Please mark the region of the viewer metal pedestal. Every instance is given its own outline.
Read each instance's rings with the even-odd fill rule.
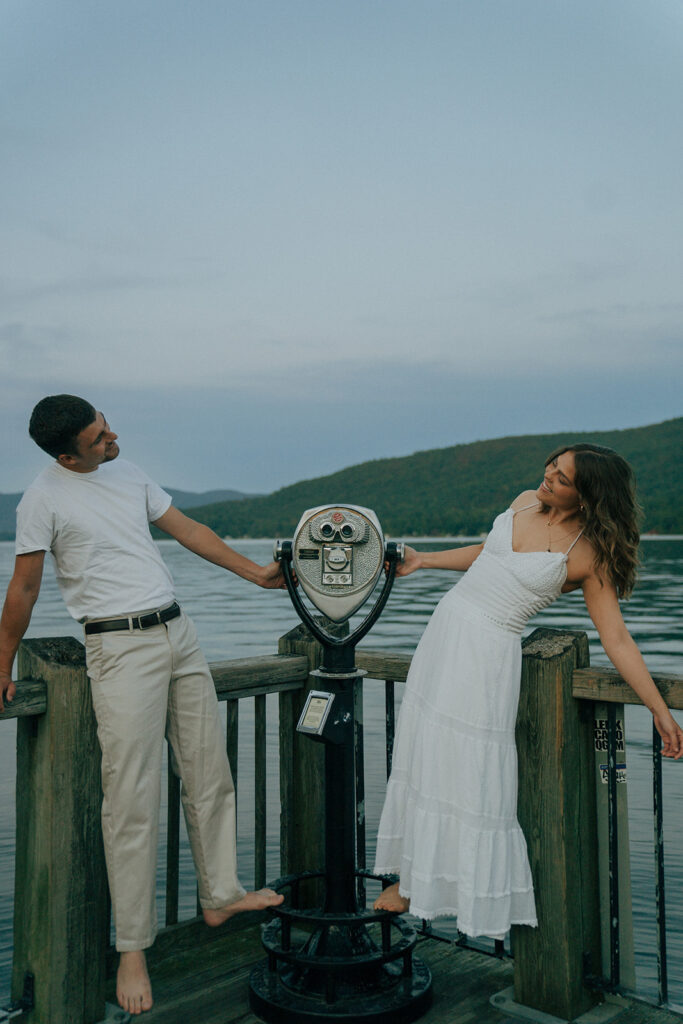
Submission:
[[[386,884],[390,879],[356,869],[355,840],[356,805],[355,798],[354,690],[362,676],[355,666],[355,644],[368,631],[383,609],[394,579],[398,554],[397,545],[387,545],[388,574],[381,595],[371,613],[348,638],[333,637],[309,615],[296,590],[291,571],[291,545],[283,545],[282,564],[290,595],[301,618],[323,646],[323,666],[316,672],[323,690],[333,696],[332,707],[322,740],[325,744],[325,865],[321,870],[288,876],[273,883],[273,888],[286,894],[285,905],[271,909],[272,921],[265,926],[262,939],[268,959],[253,970],[250,981],[250,1007],[267,1022],[290,1024],[337,1021],[353,1024],[408,1024],[423,1014],[431,1003],[431,974],[426,965],[412,955],[418,938],[414,929],[398,915],[360,908],[356,894],[358,879],[376,878]],[[299,890],[310,879],[322,880],[324,892],[322,907],[299,909]]]

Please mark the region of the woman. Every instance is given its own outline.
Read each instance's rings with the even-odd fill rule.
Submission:
[[[532,882],[525,841],[516,818],[517,760],[514,738],[521,670],[521,633],[528,620],[562,594],[581,587],[589,613],[611,662],[653,714],[665,757],[680,758],[683,753],[683,733],[664,703],[621,616],[618,599],[629,595],[634,583],[639,539],[633,477],[629,464],[610,448],[580,443],[559,449],[549,457],[539,489],[522,493],[495,521],[485,543],[441,552],[417,552],[409,547],[398,575],[405,576],[421,568],[444,568],[467,573],[441,600],[415,652],[400,712],[391,776],[379,827],[375,872],[399,874],[400,882],[384,890],[374,907],[428,918],[457,915],[459,930],[470,935],[504,936],[511,924],[537,925]]]

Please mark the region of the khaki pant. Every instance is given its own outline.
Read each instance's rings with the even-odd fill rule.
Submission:
[[[146,629],[86,635],[87,664],[102,754],[102,826],[118,951],[144,950],[154,942],[157,929],[155,890],[162,759],[164,735],[168,739],[173,767],[182,780],[181,796],[199,887],[200,904],[215,910],[239,899],[244,893],[236,874],[235,796],[213,682],[190,619],[183,614],[167,623]]]

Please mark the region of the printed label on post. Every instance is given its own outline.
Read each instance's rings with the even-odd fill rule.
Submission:
[[[594,743],[596,752],[608,751],[608,721],[605,717],[604,719],[595,719],[594,726]],[[616,748],[617,752],[624,752],[624,732],[622,719],[616,719]]]
[[[626,763],[616,763],[616,773],[617,783],[626,783],[627,779],[626,767]],[[601,781],[604,785],[608,783],[608,764],[600,764],[599,767]]]

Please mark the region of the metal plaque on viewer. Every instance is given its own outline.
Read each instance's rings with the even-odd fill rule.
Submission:
[[[297,731],[311,735],[321,736],[334,701],[334,693],[312,690],[309,694],[297,725]]]

